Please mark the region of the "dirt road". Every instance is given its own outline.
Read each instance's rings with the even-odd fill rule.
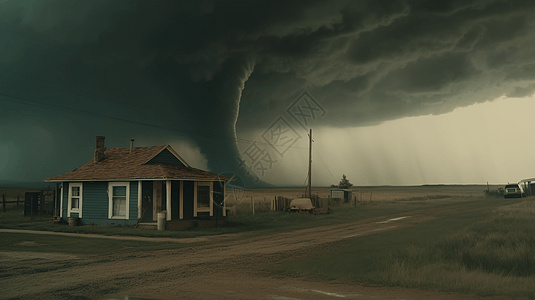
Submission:
[[[335,247],[346,240],[387,230],[394,230],[430,220],[462,210],[475,209],[481,205],[479,201],[467,201],[448,208],[419,210],[406,213],[373,218],[337,225],[327,226],[241,240],[225,241],[217,239],[207,245],[170,250],[108,256],[89,257],[46,253],[0,253],[0,263],[3,275],[0,279],[0,299],[7,299],[298,299],[334,299],[338,298],[361,299],[479,299],[476,296],[405,289],[364,286],[360,284],[276,277],[262,271],[270,265],[299,254]]]

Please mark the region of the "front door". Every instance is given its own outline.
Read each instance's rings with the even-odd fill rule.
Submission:
[[[151,181],[142,181],[142,219],[141,217],[142,222],[152,222],[153,220],[153,182]]]

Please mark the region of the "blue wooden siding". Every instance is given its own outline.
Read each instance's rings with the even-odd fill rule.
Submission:
[[[184,166],[184,164],[173,155],[168,149],[165,149],[148,162],[148,164],[157,163],[164,163],[173,165]]]
[[[131,225],[135,225],[137,223],[138,213],[138,183],[137,181],[133,181],[131,182],[130,183],[130,192],[129,213],[129,220]]]
[[[109,208],[108,187],[108,182],[83,182],[82,208],[82,217],[80,221],[82,225],[94,224],[99,225],[112,225],[131,226],[136,224],[138,211],[137,207],[138,203],[138,182],[133,180],[130,184],[129,211],[129,220],[119,219],[108,219]],[[63,219],[68,220],[67,214],[68,196],[68,183],[64,183],[63,215]],[[77,215],[71,214],[71,217],[77,217]]]
[[[63,197],[62,206],[59,207],[62,209],[62,218],[66,220],[68,220],[68,215],[67,217],[68,211],[68,194],[69,184],[66,182],[64,182],[63,185]]]
[[[83,187],[83,198],[82,217],[81,224],[99,224],[104,220],[108,220],[108,210],[109,200],[107,191],[108,187],[108,182],[84,182]]]

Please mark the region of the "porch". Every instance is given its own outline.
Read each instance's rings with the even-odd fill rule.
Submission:
[[[178,230],[196,227],[207,227],[216,226],[216,220],[218,225],[223,225],[226,217],[226,210],[224,202],[225,181],[199,181],[177,180],[152,180],[150,181],[140,181],[138,197],[138,222],[136,227],[141,228],[157,228],[158,213],[166,212],[166,224],[165,228],[169,230]]]

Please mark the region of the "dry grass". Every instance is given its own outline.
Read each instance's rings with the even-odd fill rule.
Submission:
[[[383,284],[411,287],[431,287],[447,290],[476,293],[482,295],[499,295],[535,297],[535,293],[533,289],[535,285],[535,225],[532,220],[535,213],[535,202],[531,199],[520,203],[501,207],[493,211],[490,218],[476,224],[468,229],[448,235],[443,239],[435,243],[423,246],[411,246],[391,256],[384,265],[381,275]]]
[[[487,185],[437,185],[433,186],[426,186],[380,187],[353,187],[353,195],[359,202],[380,201],[402,201],[419,200],[434,199],[454,197],[481,197],[487,189]],[[264,188],[262,189],[248,189],[237,192],[238,196],[238,203],[251,202],[251,198],[256,203],[269,202],[277,196],[283,196],[287,198],[298,198],[304,196],[305,188]],[[321,198],[326,198],[330,195],[331,187],[312,187],[312,194],[316,194]],[[496,186],[490,186],[492,190]]]

